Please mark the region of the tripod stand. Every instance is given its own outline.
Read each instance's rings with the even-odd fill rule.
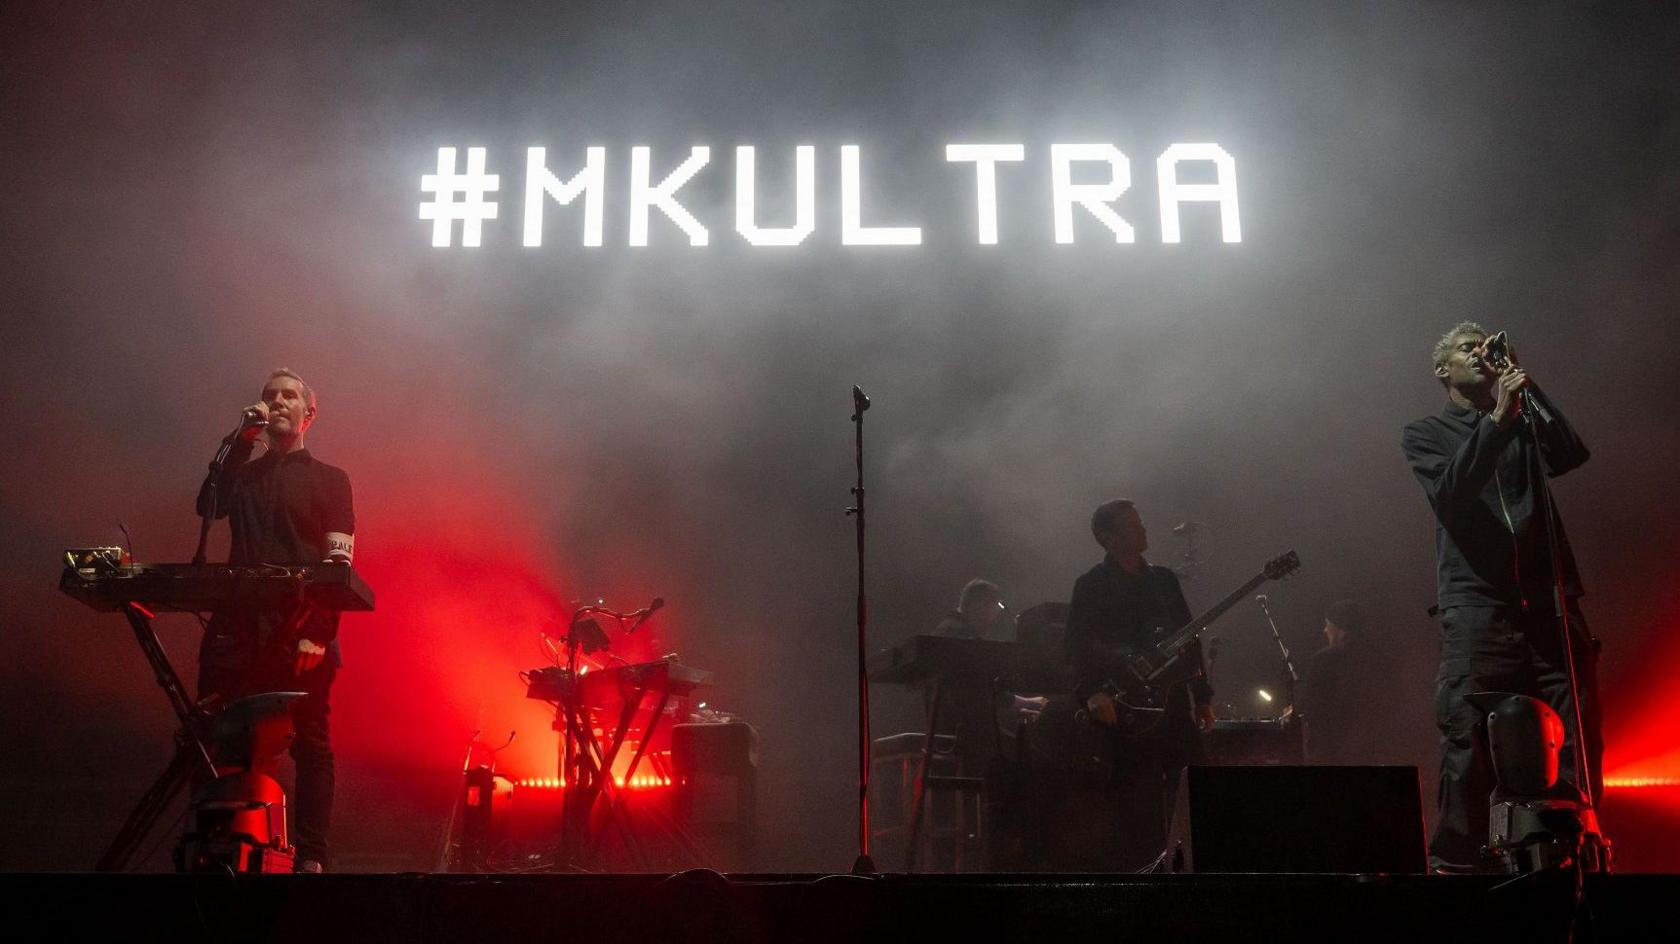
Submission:
[[[119,832],[95,866],[96,871],[119,871],[127,867],[135,853],[179,792],[197,775],[212,779],[217,775],[211,751],[204,739],[213,717],[187,697],[185,687],[167,657],[150,622],[156,615],[136,602],[128,602],[123,611],[180,725],[175,737],[176,749],[171,761],[129,814]]]

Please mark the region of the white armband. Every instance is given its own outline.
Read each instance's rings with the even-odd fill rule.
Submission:
[[[327,559],[340,561],[348,563],[353,559],[354,535],[337,532],[327,532],[325,536],[326,552]]]

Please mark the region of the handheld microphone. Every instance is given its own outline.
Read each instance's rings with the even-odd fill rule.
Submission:
[[[260,410],[254,406],[245,408],[242,412],[241,429],[262,428],[268,426],[269,422]]]
[[[860,386],[854,385],[852,388],[852,394],[855,412],[861,413],[870,408],[870,398],[862,391]]]
[[[1487,339],[1483,344],[1484,358],[1494,367],[1502,369],[1509,365],[1509,350],[1507,332],[1501,330]]]

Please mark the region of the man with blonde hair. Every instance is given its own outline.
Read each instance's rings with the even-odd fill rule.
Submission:
[[[1493,691],[1529,695],[1547,702],[1563,720],[1566,734],[1560,760],[1560,782],[1590,788],[1593,799],[1601,795],[1601,745],[1596,676],[1597,641],[1588,631],[1577,601],[1583,590],[1557,508],[1549,514],[1561,560],[1553,561],[1542,515],[1550,504],[1541,475],[1559,476],[1583,464],[1590,456],[1579,436],[1518,363],[1514,351],[1490,353],[1490,332],[1474,322],[1461,322],[1441,337],[1432,350],[1432,370],[1449,398],[1443,412],[1413,422],[1404,429],[1401,446],[1436,518],[1437,603],[1442,629],[1441,661],[1435,698],[1442,750],[1437,816],[1430,842],[1431,866],[1441,873],[1498,869],[1484,853],[1494,781],[1482,713],[1466,699],[1472,692]],[[1555,614],[1565,605],[1571,645],[1566,650]],[[1577,719],[1583,732],[1588,770],[1580,771]],[[1521,420],[1524,399],[1534,399],[1534,422]],[[1578,685],[1578,706],[1569,673],[1573,664]]]

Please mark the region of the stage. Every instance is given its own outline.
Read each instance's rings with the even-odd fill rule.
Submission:
[[[1662,409],[1680,340],[1680,4],[1019,3],[1014,0],[397,4],[80,4],[21,0],[0,13],[6,239],[0,390],[12,408],[0,473],[0,595],[8,650],[0,669],[0,889],[15,924],[54,940],[1043,940],[1645,940],[1680,903],[1680,507],[1665,469],[1680,461],[1680,424]],[[1562,851],[1594,874],[1432,877],[1426,867]],[[862,846],[884,876],[845,876]]]
[[[1199,942],[1331,940],[1388,941],[1565,941],[1572,877],[1562,874],[1447,877],[1368,875],[886,875],[873,878],[804,874],[726,876],[699,870],[671,875],[459,875],[417,874],[285,876],[22,874],[2,878],[13,923],[49,930],[52,939],[310,941],[376,942],[574,940],[884,941],[978,939],[1193,939]],[[1576,940],[1647,940],[1680,891],[1680,875],[1595,875],[1587,878]]]

